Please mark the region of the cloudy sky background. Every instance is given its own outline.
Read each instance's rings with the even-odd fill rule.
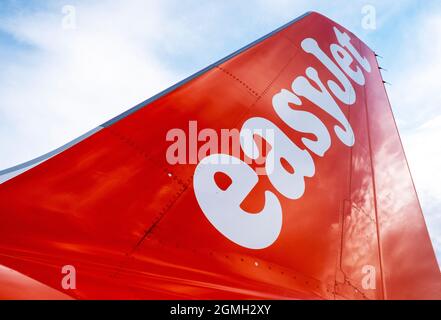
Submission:
[[[441,262],[441,89],[439,77],[441,73],[441,1],[394,1],[366,1],[248,0],[244,1],[114,0],[63,1],[57,0],[0,0],[0,170],[34,158],[66,143],[160,91],[280,26],[307,11],[313,10],[324,14],[340,23],[355,33],[384,58],[378,61],[389,71],[383,73],[384,78],[393,85],[387,88],[438,259]],[[364,5],[373,5],[376,11],[376,30],[367,30],[362,27]],[[76,26],[74,30],[63,28],[63,8],[66,4],[74,6],[76,14]]]

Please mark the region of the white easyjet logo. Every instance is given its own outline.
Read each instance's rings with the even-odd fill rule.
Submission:
[[[307,67],[305,76],[299,76],[291,83],[291,88],[283,89],[273,97],[272,104],[277,115],[290,127],[297,132],[313,134],[317,139],[302,138],[302,142],[308,149],[301,149],[270,120],[260,117],[249,118],[242,126],[241,134],[250,131],[273,143],[267,158],[275,159],[272,164],[266,163],[267,175],[274,188],[287,198],[294,200],[301,198],[305,190],[305,177],[313,177],[315,173],[315,166],[311,153],[323,157],[331,146],[332,140],[329,132],[322,120],[311,112],[293,109],[293,105],[302,106],[302,96],[338,121],[339,125],[334,126],[333,130],[338,139],[349,148],[355,144],[354,132],[349,122],[333,95],[341,102],[347,105],[353,105],[357,100],[356,93],[350,80],[361,86],[365,84],[364,71],[370,73],[371,67],[367,59],[361,55],[351,43],[349,35],[334,27],[338,43],[329,45],[333,60],[324,52],[316,40],[309,38],[303,40],[301,46],[304,51],[316,57],[335,77],[338,81],[329,80],[325,86],[314,67]],[[258,213],[249,213],[240,208],[241,204],[258,182],[258,174],[246,163],[232,156],[225,154],[213,154],[202,159],[196,168],[193,181],[196,198],[203,212],[216,229],[229,239],[237,244],[250,249],[263,249],[274,243],[280,234],[282,223],[282,210],[279,198],[271,190],[266,190],[264,208]],[[241,139],[241,147],[246,156],[252,159],[260,158],[256,143],[245,143],[246,139]],[[222,190],[215,182],[214,175],[220,172],[230,177],[231,183],[226,190]],[[282,163],[287,162],[295,170],[288,170]],[[266,139],[266,132],[272,132],[272,139]]]

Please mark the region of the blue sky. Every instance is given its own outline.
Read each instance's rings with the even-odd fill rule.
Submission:
[[[382,75],[392,85],[387,88],[434,245],[440,262],[441,256],[441,158],[441,98],[439,82],[441,65],[441,1],[426,1],[342,1],[248,0],[244,1],[114,0],[63,1],[53,0],[0,0],[0,170],[33,158],[62,145],[180,80],[271,31],[307,11],[313,10],[324,14],[350,29],[381,55],[380,64],[389,70]],[[367,30],[362,27],[362,7],[372,4],[376,13],[376,30]],[[62,9],[65,5],[74,5],[76,16],[76,29],[61,28],[64,16]]]

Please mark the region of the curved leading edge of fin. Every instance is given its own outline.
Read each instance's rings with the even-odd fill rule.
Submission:
[[[104,128],[100,126],[94,129],[93,129],[77,138],[62,146],[52,151],[45,154],[34,159],[12,167],[4,170],[0,171],[0,184],[1,184],[29,170],[35,167],[49,159],[63,152],[73,146],[86,139],[102,129]]]
[[[94,134],[104,128],[112,125],[151,103],[203,74],[230,59],[238,55],[244,51],[254,46],[289,26],[311,14],[313,12],[306,12],[306,13],[292,20],[284,25],[247,45],[227,56],[199,71],[157,94],[104,123],[96,128],[88,132],[66,144],[54,150],[36,158],[18,165],[2,170],[0,170],[0,184],[1,184],[35,167],[49,159],[66,150]]]

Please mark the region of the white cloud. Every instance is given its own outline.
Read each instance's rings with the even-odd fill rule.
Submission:
[[[441,61],[439,58],[441,55],[441,9],[437,14],[431,13],[420,15],[417,19],[410,21],[402,30],[402,38],[401,49],[396,56],[396,60],[393,65],[394,71],[392,79],[393,86],[388,89],[391,94],[391,98],[394,103],[396,116],[402,121],[403,129],[414,128],[431,119],[436,115],[441,115],[441,96],[439,93],[439,75],[441,71]]]
[[[404,25],[401,31],[402,39],[400,53],[392,67],[392,77],[388,74],[393,85],[388,88],[392,105],[402,137],[403,143],[415,184],[435,250],[437,254],[439,264],[441,264],[441,188],[439,184],[441,177],[441,101],[439,76],[441,72],[441,21],[441,10],[436,11],[424,12]]]
[[[441,146],[440,142],[441,138],[441,114],[432,120],[430,120],[418,128],[402,134],[403,143],[412,173],[415,185],[417,189],[422,207],[424,212],[426,221],[438,259],[441,264],[441,189],[440,185],[441,177]]]
[[[80,4],[76,6],[77,30],[66,30],[62,28],[62,6],[55,6],[48,12],[25,14],[0,21],[0,28],[12,35],[16,40],[29,47],[18,60],[14,57],[1,63],[0,90],[1,101],[0,108],[2,127],[5,131],[0,136],[1,152],[0,167],[4,168],[37,156],[57,147],[106,121],[179,80],[179,74],[161,64],[152,47],[163,22],[161,15],[163,8],[148,6],[143,1],[137,1],[139,6],[127,6],[125,1],[101,1],[99,5]]]
[[[246,29],[254,29],[248,24],[229,23],[240,18],[237,14],[248,8],[249,4],[235,3],[200,3],[196,1],[191,5],[177,1],[113,0],[91,1],[73,1],[76,12],[76,30],[62,29],[64,15],[62,9],[65,2],[53,0],[41,8],[26,8],[0,20],[0,30],[9,35],[26,50],[14,50],[0,60],[0,151],[0,169],[6,168],[36,157],[60,146],[106,121],[191,74],[264,34],[265,30],[244,36]]]

